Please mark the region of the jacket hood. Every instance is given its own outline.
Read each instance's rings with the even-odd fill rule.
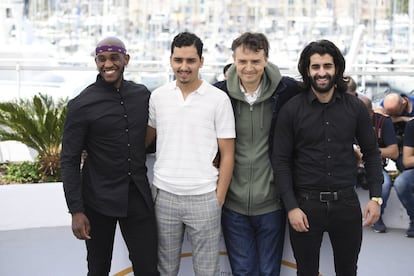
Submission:
[[[257,103],[263,102],[272,96],[282,77],[278,67],[274,64],[269,61],[265,68],[264,73],[262,77],[262,90],[260,96],[257,100]],[[237,73],[236,68],[233,64],[228,70],[227,87],[230,96],[235,99],[239,100],[244,101],[244,96],[241,92],[240,85],[240,79]]]

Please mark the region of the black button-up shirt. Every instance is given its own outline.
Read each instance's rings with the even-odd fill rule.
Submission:
[[[152,201],[146,173],[145,137],[148,118],[148,104],[150,93],[145,86],[124,80],[119,89],[106,82],[98,75],[97,81],[89,86],[80,94],[69,102],[63,135],[61,160],[64,190],[70,213],[83,212],[85,204],[105,215],[118,217],[127,215],[128,193],[130,183],[134,182],[149,207],[149,211],[152,207]],[[83,149],[87,150],[88,155],[82,170],[80,172],[80,157]]]
[[[381,196],[381,189],[383,180],[380,154],[368,109],[357,97],[335,91],[332,100],[328,103],[321,103],[311,91],[292,98],[281,110],[276,125],[274,137],[274,146],[273,163],[276,179],[276,183],[280,189],[285,206],[288,211],[298,206],[295,196],[296,191],[335,191],[355,185],[357,181],[356,176],[356,157],[354,153],[353,145],[356,137],[363,154],[371,196]]]

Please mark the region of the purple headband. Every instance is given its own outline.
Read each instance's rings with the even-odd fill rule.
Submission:
[[[125,55],[126,53],[126,49],[122,47],[111,45],[103,45],[96,47],[95,51],[96,53],[96,55],[103,52],[117,52]]]

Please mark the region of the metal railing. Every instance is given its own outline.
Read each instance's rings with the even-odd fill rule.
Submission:
[[[82,90],[82,88],[94,81],[97,74],[96,68],[92,62],[76,63],[68,65],[47,65],[44,60],[30,59],[32,60],[0,60],[0,102],[14,98],[27,97],[40,92],[50,94],[54,97],[72,97]],[[351,64],[345,74],[352,76],[358,83],[358,91],[370,97],[374,103],[381,99],[386,93],[393,91],[410,94],[414,89],[414,65],[406,64]],[[168,62],[152,61],[135,61],[127,66],[124,78],[145,84],[151,90],[175,78]],[[204,65],[200,72],[202,78],[212,83],[222,79],[222,69],[225,63],[211,63]],[[283,75],[287,75],[298,78],[299,74],[295,67],[288,69],[281,69]]]

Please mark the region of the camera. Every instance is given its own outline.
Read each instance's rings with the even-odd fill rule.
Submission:
[[[368,182],[366,176],[366,171],[364,166],[362,165],[361,165],[357,167],[357,186],[359,186],[366,190],[370,187],[368,187]]]

